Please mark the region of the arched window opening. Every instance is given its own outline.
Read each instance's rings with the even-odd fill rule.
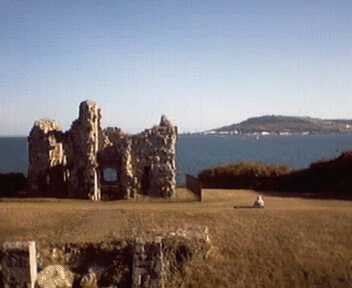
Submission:
[[[112,168],[107,168],[103,169],[103,178],[104,182],[109,183],[116,183],[118,180],[118,174],[116,169]]]

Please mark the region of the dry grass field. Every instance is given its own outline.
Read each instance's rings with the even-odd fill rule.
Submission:
[[[24,200],[6,199],[0,200],[0,242],[7,240],[30,239],[42,242],[58,242],[99,241],[113,238],[128,237],[152,231],[169,231],[189,225],[208,225],[214,249],[206,261],[193,261],[186,268],[184,275],[186,287],[352,287],[352,201],[325,200],[264,196],[266,207],[262,209],[244,208],[253,203],[257,193],[252,191],[234,190],[206,190],[204,203],[194,202],[187,191],[179,188],[177,201],[165,201],[152,199],[140,202],[125,201],[97,203],[79,200],[33,199]]]

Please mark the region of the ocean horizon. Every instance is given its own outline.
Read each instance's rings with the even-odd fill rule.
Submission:
[[[308,167],[313,162],[331,159],[336,157],[345,151],[352,150],[352,135],[317,135],[303,136],[299,135],[285,136],[265,136],[261,137],[228,135],[224,136],[192,135],[179,135],[177,143],[177,153],[176,157],[177,167],[177,184],[180,185],[184,184],[184,175],[187,174],[197,175],[202,170],[207,168],[225,164],[249,161],[254,162],[260,162],[268,164],[285,165],[293,169],[300,169]],[[18,172],[27,174],[28,164],[28,155],[27,138],[22,136],[15,137],[11,136],[2,136],[0,139],[0,173]]]

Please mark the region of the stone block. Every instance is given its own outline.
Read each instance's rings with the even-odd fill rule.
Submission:
[[[16,242],[6,242],[3,244],[2,251],[3,254],[0,262],[1,268],[2,278],[2,283],[1,287],[8,288],[34,288],[37,275],[36,249],[35,242],[31,241],[21,241]]]
[[[147,243],[138,238],[135,244],[135,249],[133,257],[132,278],[132,288],[161,288],[166,287],[164,283],[165,279],[164,264],[162,246],[162,239],[158,236],[155,241]]]

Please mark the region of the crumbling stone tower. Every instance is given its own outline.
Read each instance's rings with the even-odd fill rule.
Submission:
[[[63,145],[64,134],[61,127],[53,120],[43,119],[35,122],[28,139],[29,145],[29,164],[28,177],[30,188],[35,194],[49,196],[55,196],[59,191],[62,186],[65,186],[66,178],[65,170],[66,162],[66,158]]]
[[[76,196],[81,197],[89,196],[92,200],[100,200],[100,186],[98,182],[98,159],[99,143],[101,139],[102,132],[100,123],[101,117],[100,111],[95,103],[90,101],[85,101],[80,104],[79,111],[79,118],[73,122],[71,129],[67,132],[66,143],[68,159],[67,167],[70,172],[70,176],[68,179],[69,196],[74,197]]]
[[[103,130],[101,126],[101,111],[93,101],[85,101],[80,104],[78,119],[73,122],[70,130],[64,132],[54,120],[42,120],[35,122],[28,139],[29,143],[29,181],[32,192],[37,195],[48,196],[78,198],[89,198],[93,200],[108,199],[137,199],[143,196],[170,198],[175,196],[176,178],[176,152],[177,128],[163,115],[160,124],[135,135],[129,135],[123,132],[118,128],[110,128]]]

